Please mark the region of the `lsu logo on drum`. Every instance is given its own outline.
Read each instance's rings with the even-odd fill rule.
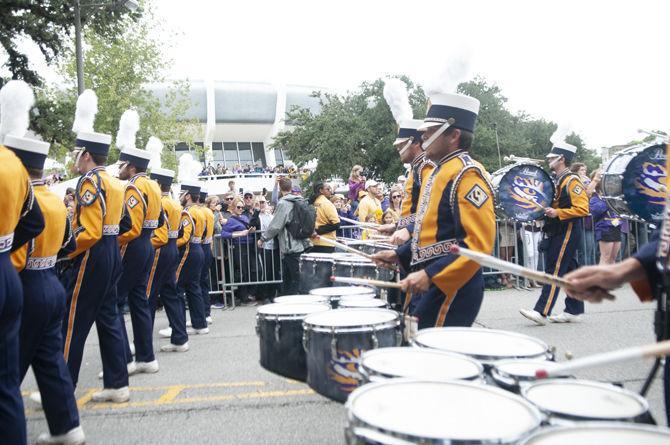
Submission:
[[[517,175],[513,179],[510,196],[520,207],[528,209],[535,209],[548,205],[548,199],[544,192],[544,186],[543,181],[535,178],[531,178]]]
[[[657,164],[650,162],[644,162],[641,167],[640,174],[635,181],[636,188],[639,194],[646,197],[650,204],[655,205],[665,205],[666,195],[667,173],[662,165]]]
[[[331,358],[328,369],[328,375],[331,380],[337,383],[342,391],[351,392],[358,387],[361,377],[358,371],[358,365],[362,351],[360,348],[355,348],[351,351],[342,351],[338,350],[336,357]]]

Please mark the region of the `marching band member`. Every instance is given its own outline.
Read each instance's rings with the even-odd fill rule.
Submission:
[[[192,330],[187,332],[200,335],[209,334],[201,293],[200,282],[203,260],[202,239],[205,223],[202,215],[195,204],[199,201],[200,185],[196,180],[186,180],[181,183],[181,195],[180,200],[184,210],[181,222],[184,229],[183,234],[176,242],[180,252],[180,259],[176,274],[179,296],[185,293],[188,303]]]
[[[155,250],[151,271],[148,282],[147,293],[152,311],[152,320],[155,313],[158,298],[160,294],[170,326],[167,337],[171,339],[170,343],[161,347],[162,352],[186,352],[189,348],[185,320],[185,307],[183,299],[178,296],[177,291],[176,273],[179,254],[177,246],[180,230],[185,232],[184,237],[190,237],[192,225],[186,226],[188,233],[182,226],[182,206],[172,198],[170,192],[175,172],[167,169],[153,168],[149,177],[159,184],[162,194],[161,200],[165,223],[154,231],[151,242]],[[184,218],[188,218],[188,214],[184,214]]]
[[[94,322],[97,329],[104,372],[103,376],[104,390],[92,394],[92,400],[98,402],[108,401],[119,403],[129,401],[128,376],[123,330],[117,309],[116,285],[121,273],[121,258],[117,239],[124,210],[124,189],[119,180],[110,176],[105,167],[112,138],[110,135],[93,132],[93,123],[97,109],[97,98],[92,90],[85,90],[77,101],[77,114],[73,128],[77,132],[75,168],[82,175],[78,182],[75,195],[77,202],[73,218],[73,229],[78,247],[68,257],[74,261],[63,278],[67,296],[67,312],[63,324],[64,354],[73,382],[76,387],[86,339]]]
[[[556,133],[552,137],[554,145],[547,157],[549,166],[556,176],[555,182],[557,192],[551,208],[545,209],[546,222],[544,226],[545,238],[541,244],[548,246],[545,251],[545,272],[557,276],[562,276],[578,267],[576,256],[576,250],[581,243],[583,230],[583,218],[589,214],[589,200],[584,186],[578,175],[572,173],[569,168],[576,151],[576,147],[561,140],[555,140]],[[565,312],[556,316],[550,316],[560,290],[557,286],[545,284],[534,309],[520,309],[521,314],[538,325],[545,325],[548,316],[551,322],[570,322],[579,321],[584,310],[584,303],[567,295],[565,302]]]
[[[139,118],[135,110],[127,110],[121,118],[121,125],[116,145],[122,148],[119,158],[121,165],[119,176],[120,180],[128,181],[125,191],[125,200],[126,212],[130,217],[131,229],[120,235],[118,239],[122,254],[122,264],[123,272],[117,286],[118,300],[123,302],[127,299],[130,311],[135,349],[135,366],[131,366],[135,373],[158,373],[159,367],[154,355],[152,334],[153,328],[153,320],[147,294],[147,285],[154,254],[154,250],[151,243],[151,234],[163,222],[161,208],[161,192],[158,184],[148,178],[146,172],[151,156],[148,151],[135,148],[135,132],[139,127]],[[124,336],[126,344],[126,358],[129,364],[133,361],[124,324]],[[119,307],[119,317],[123,321],[123,312]],[[124,130],[129,132],[124,135]]]
[[[21,160],[31,177],[35,198],[41,209],[45,222],[45,229],[41,234],[12,254],[12,260],[19,273],[23,287],[24,304],[21,321],[20,338],[20,375],[22,380],[31,365],[40,391],[42,404],[51,434],[41,434],[37,443],[84,443],[85,437],[79,422],[79,416],[71,377],[63,357],[61,327],[65,312],[65,290],[59,281],[55,271],[57,255],[71,253],[76,246],[65,206],[60,198],[48,190],[42,178],[43,169],[49,150],[49,144],[31,139],[7,136],[4,142]]]
[[[495,223],[493,193],[486,171],[479,163],[471,158],[468,152],[471,145],[480,101],[471,97],[458,94],[440,94],[433,97],[422,128],[426,157],[437,165],[423,183],[411,241],[404,244],[395,251],[384,251],[374,255],[376,261],[383,264],[399,260],[404,269],[412,271],[401,283],[412,295],[409,310],[411,315],[418,316],[419,329],[435,326],[470,326],[476,318],[483,298],[484,284],[481,269],[476,262],[449,253],[449,247],[455,243],[477,251],[489,253],[493,250],[495,235]]]
[[[8,443],[19,444],[26,444],[26,424],[21,393],[19,338],[23,300],[23,291],[20,279],[10,257],[10,253],[19,249],[42,232],[45,225],[44,218],[38,204],[35,199],[28,173],[17,156],[5,146],[0,145],[0,201],[4,215],[0,220],[0,358],[0,429],[0,438]],[[23,136],[28,128],[28,113],[34,102],[34,96],[28,85],[21,81],[14,80],[7,83],[0,91],[0,143],[10,134]]]
[[[199,199],[199,210],[204,217],[205,227],[202,240],[203,259],[203,263],[200,281],[200,285],[202,294],[202,299],[207,323],[212,324],[211,311],[211,305],[209,293],[211,289],[210,278],[210,268],[212,261],[212,243],[214,231],[214,214],[205,204],[208,195],[205,188],[201,188]]]

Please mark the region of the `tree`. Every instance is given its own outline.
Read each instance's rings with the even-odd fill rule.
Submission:
[[[292,123],[293,127],[278,134],[275,138],[271,148],[283,148],[297,165],[302,165],[314,159],[318,159],[318,166],[311,176],[312,180],[327,179],[334,175],[347,179],[352,165],[359,164],[365,168],[367,176],[378,178],[390,183],[405,171],[392,144],[397,128],[390,111],[383,97],[383,80],[379,79],[375,81],[362,83],[358,90],[342,95],[319,92],[314,93],[321,103],[321,113],[315,116],[307,109],[295,108],[287,112],[286,121]],[[410,100],[416,118],[422,118],[425,114],[426,97],[422,89],[414,84],[406,77],[400,77],[408,86]]]
[[[136,22],[130,16],[121,20],[120,25],[126,30],[114,39],[110,40],[97,34],[93,29],[86,29],[86,40],[90,50],[86,50],[84,62],[85,87],[93,89],[98,96],[99,111],[95,123],[96,131],[115,135],[118,130],[120,116],[127,109],[132,107],[138,110],[141,125],[137,140],[137,147],[143,147],[150,136],[156,136],[162,139],[166,147],[163,154],[163,164],[169,168],[176,168],[177,162],[172,149],[177,142],[191,142],[197,131],[196,123],[182,118],[190,106],[188,82],[171,82],[165,98],[159,99],[149,90],[148,85],[164,81],[163,73],[170,64],[163,52],[166,42],[150,35],[149,31],[153,20],[150,9],[146,9],[143,18]],[[71,132],[77,95],[76,84],[76,64],[73,50],[69,47],[59,65],[59,69],[65,77],[69,88],[47,86],[37,90],[37,103],[38,115],[33,119],[32,129],[52,144],[52,156],[61,161],[73,146],[75,135]],[[114,146],[110,152],[110,162],[114,162],[119,155]]]
[[[0,18],[0,41],[6,57],[2,65],[7,67],[15,79],[22,79],[33,85],[40,85],[42,80],[38,73],[30,68],[28,58],[19,46],[19,39],[27,38],[38,46],[48,64],[55,62],[68,46],[68,42],[73,38],[75,22],[73,0],[3,0]],[[112,39],[123,32],[128,20],[136,21],[142,16],[142,7],[133,12],[122,7],[119,0],[105,2],[108,4],[101,5],[94,1],[86,3],[82,2],[81,11],[82,26],[87,26],[90,31],[106,39]]]

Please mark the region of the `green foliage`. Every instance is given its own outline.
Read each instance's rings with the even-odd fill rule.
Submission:
[[[197,131],[196,122],[181,119],[190,106],[188,82],[170,82],[166,97],[161,102],[146,86],[164,81],[162,73],[170,64],[163,52],[167,42],[149,34],[152,19],[151,12],[148,8],[142,20],[135,23],[131,18],[124,19],[125,31],[115,39],[111,40],[101,36],[91,29],[86,29],[85,40],[88,48],[84,59],[85,87],[93,89],[97,93],[99,110],[95,123],[96,131],[116,135],[121,114],[128,108],[135,108],[140,116],[140,129],[137,136],[137,148],[143,148],[150,136],[157,136],[164,142],[165,147],[162,159],[164,168],[177,168],[177,161],[172,149],[178,141],[192,141]],[[52,143],[52,156],[63,162],[65,154],[73,147],[75,136],[71,131],[77,94],[76,85],[76,63],[73,49],[69,48],[59,66],[69,85],[67,89],[48,87],[37,90],[37,101],[38,115],[33,120],[33,130]],[[118,159],[118,152],[114,146],[110,152],[110,163]]]
[[[74,27],[75,19],[73,5],[73,0],[3,0],[1,5],[0,22],[0,43],[5,54],[0,53],[7,58],[2,62],[12,74],[12,78],[24,80],[32,85],[40,85],[42,80],[38,73],[30,68],[28,58],[18,46],[20,39],[27,38],[38,46],[47,63],[55,62],[68,46],[68,41],[74,40]],[[137,21],[142,15],[142,7],[132,13],[117,1],[89,1],[83,0],[81,8],[82,27],[87,25],[90,31],[103,38],[111,40],[123,32],[129,21]]]

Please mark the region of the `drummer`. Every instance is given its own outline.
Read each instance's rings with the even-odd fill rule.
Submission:
[[[411,272],[400,284],[411,293],[410,314],[418,317],[418,329],[436,326],[471,326],[477,316],[483,298],[484,286],[481,268],[475,262],[450,254],[449,247],[455,243],[480,252],[490,253],[493,249],[495,237],[495,223],[493,193],[486,171],[480,163],[472,159],[468,152],[471,146],[480,102],[474,98],[458,94],[445,93],[432,96],[427,116],[419,130],[423,132],[423,145],[428,159],[437,165],[422,184],[412,239],[395,250],[387,250],[373,255],[379,264],[399,261],[404,269]]]
[[[576,152],[576,147],[564,141],[556,143],[547,156],[550,168],[555,174],[556,194],[551,208],[545,209],[544,240],[540,243],[541,249],[545,254],[545,272],[557,276],[561,276],[577,268],[576,250],[581,243],[583,228],[583,218],[589,214],[589,201],[584,185],[579,177],[571,172],[569,168]],[[550,315],[560,290],[557,286],[545,284],[534,309],[520,309],[521,314],[538,325],[546,325],[547,318],[553,322],[578,322],[584,312],[584,303],[567,295],[565,302],[565,312],[555,316]]]

